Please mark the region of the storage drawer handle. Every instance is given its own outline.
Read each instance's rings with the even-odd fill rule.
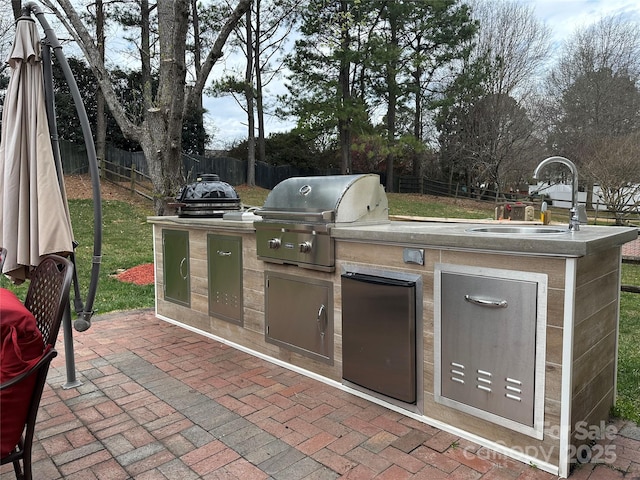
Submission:
[[[217,253],[220,256],[231,256],[232,254],[232,252],[228,251],[224,251],[218,250]]]
[[[185,280],[186,280],[188,275],[188,271],[187,273],[183,273],[183,267],[185,264],[187,260],[185,256],[181,261],[180,264],[179,268],[179,272],[184,281]]]
[[[505,308],[508,306],[508,302],[505,300],[497,300],[487,299],[476,297],[469,295],[465,295],[465,300],[470,303],[481,306],[492,308]]]

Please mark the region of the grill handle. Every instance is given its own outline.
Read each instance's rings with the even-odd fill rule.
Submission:
[[[331,210],[318,212],[302,212],[290,211],[270,210],[260,209],[255,213],[266,219],[274,219],[290,221],[295,220],[299,221],[304,220],[319,221],[332,222],[335,218],[335,211]]]

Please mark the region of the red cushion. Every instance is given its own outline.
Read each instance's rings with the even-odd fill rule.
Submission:
[[[0,383],[3,383],[32,368],[40,359],[44,352],[44,343],[33,316],[13,293],[5,289],[0,289]],[[10,453],[20,439],[26,419],[30,401],[37,375],[33,374],[26,379],[9,388],[0,391],[0,429],[2,433],[0,440],[0,456],[4,457]]]

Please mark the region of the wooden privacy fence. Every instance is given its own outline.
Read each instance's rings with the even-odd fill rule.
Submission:
[[[105,160],[101,162],[102,177],[138,192],[146,197],[150,194],[151,188],[147,186],[149,179],[149,173],[145,157],[142,152],[132,152],[121,150],[111,146],[107,146]],[[247,173],[247,161],[225,156],[204,156],[183,154],[182,158],[185,175],[185,184],[193,182],[199,174],[215,173],[219,175],[221,180],[235,186],[246,183]],[[286,165],[273,165],[263,162],[256,162],[255,171],[255,182],[257,186],[267,189],[271,189],[281,181],[292,176],[328,175],[339,174],[340,170],[332,169],[302,168]],[[88,172],[88,161],[84,145],[79,145],[61,140],[60,145],[64,174],[83,174]]]

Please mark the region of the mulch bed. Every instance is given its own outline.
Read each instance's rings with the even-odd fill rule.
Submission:
[[[122,282],[131,283],[138,285],[149,285],[154,283],[154,264],[152,263],[139,265],[123,271],[115,275],[115,278]]]

